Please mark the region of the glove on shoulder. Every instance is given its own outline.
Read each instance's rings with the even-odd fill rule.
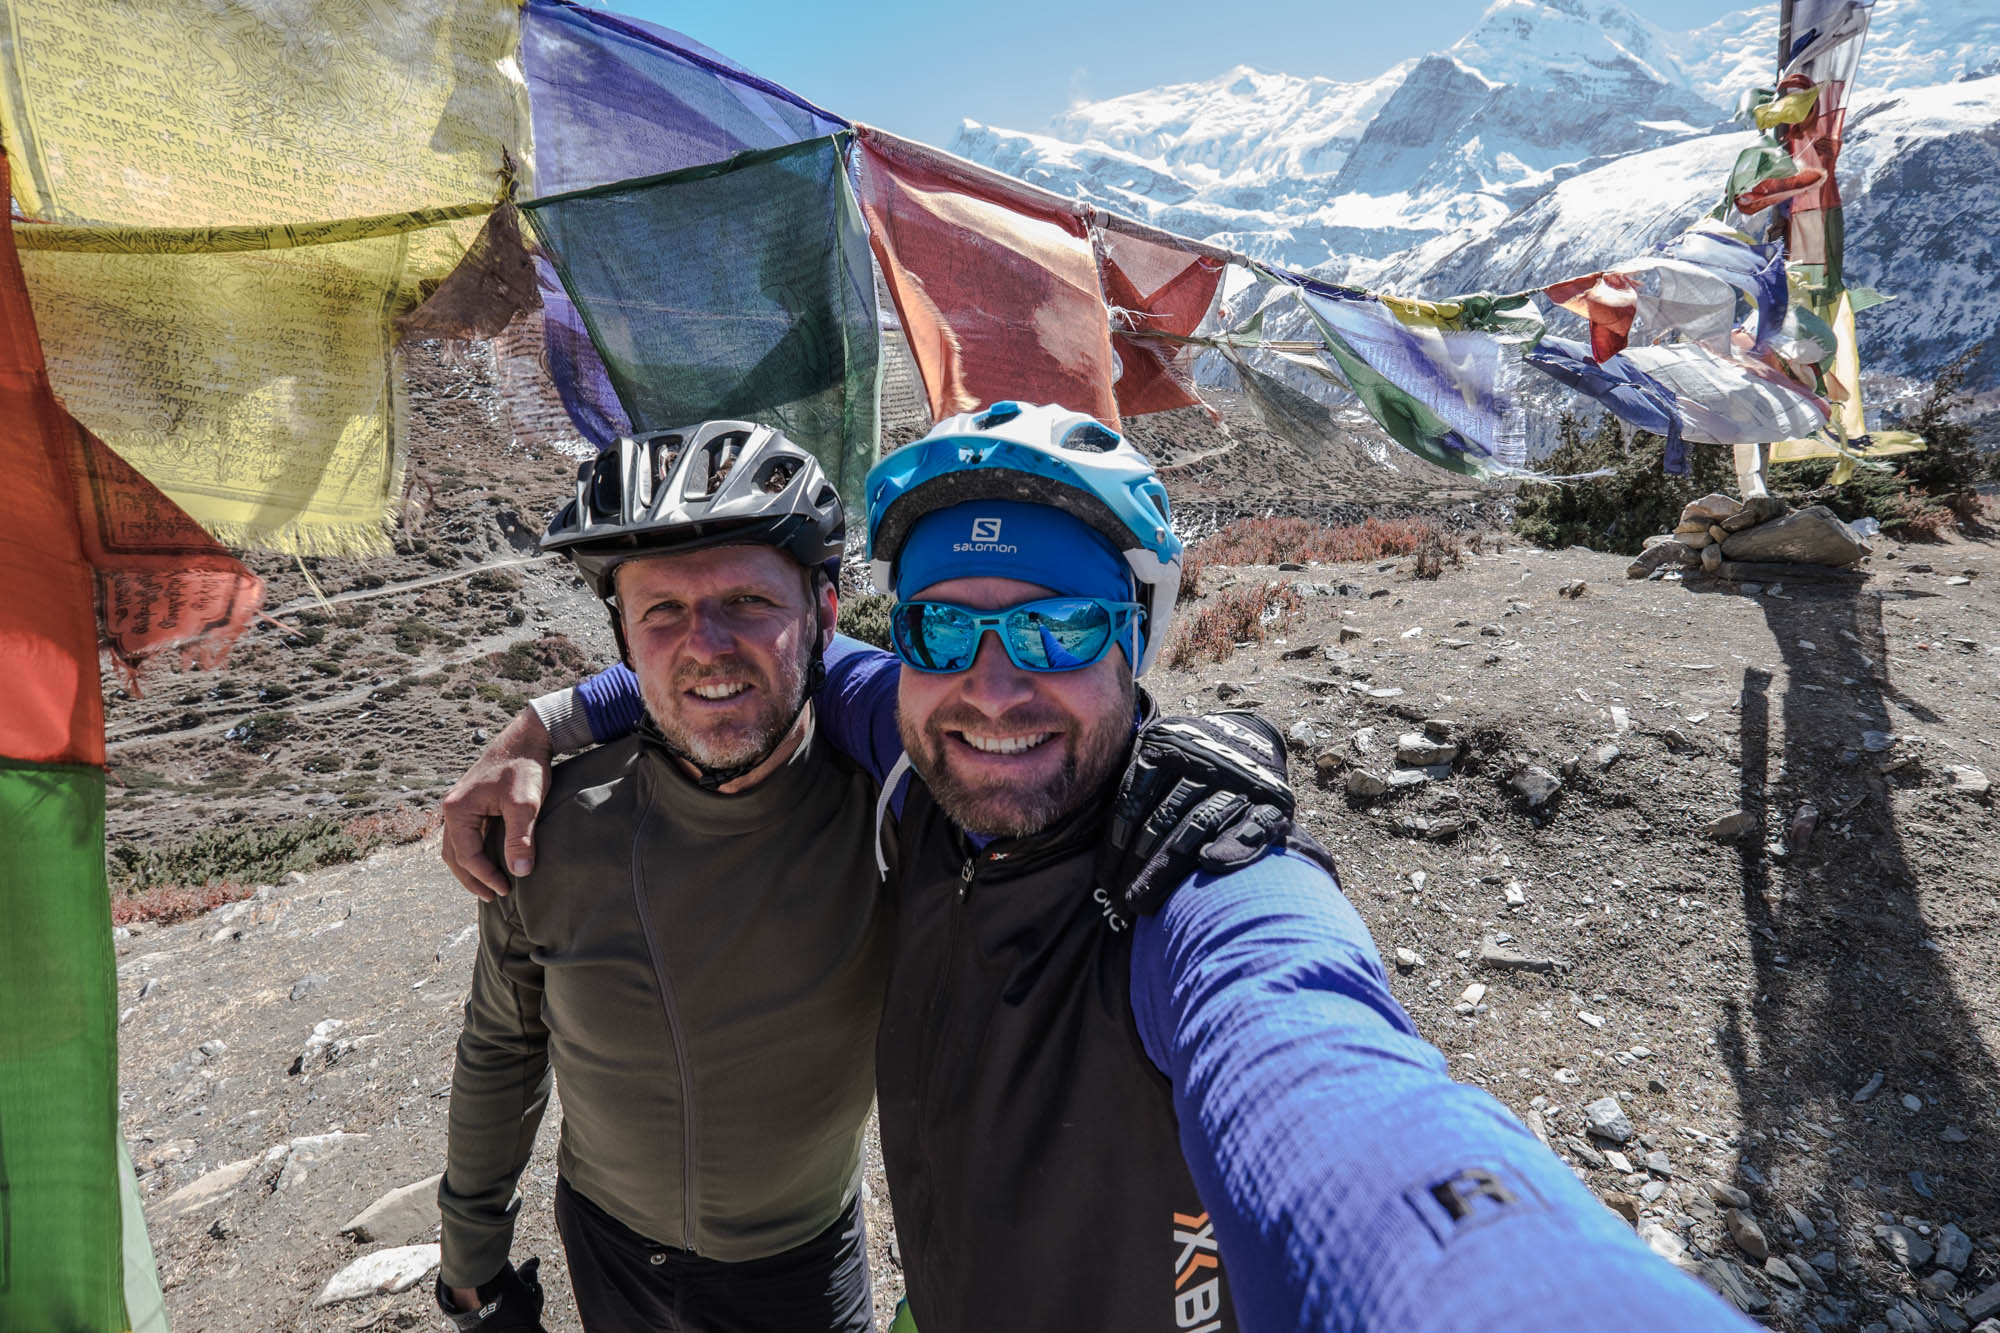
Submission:
[[[1230,710],[1194,717],[1168,717],[1148,721],[1136,737],[1133,754],[1114,797],[1107,841],[1097,860],[1097,877],[1115,926],[1129,925],[1136,916],[1156,912],[1178,886],[1199,869],[1221,874],[1247,866],[1292,835],[1295,800],[1288,781],[1284,741],[1270,723],[1248,711]]]

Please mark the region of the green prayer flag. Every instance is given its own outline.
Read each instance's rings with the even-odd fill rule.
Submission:
[[[1794,160],[1785,149],[1767,138],[1740,151],[1731,171],[1727,188],[1727,200],[1737,199],[1761,182],[1786,178],[1797,174],[1798,168]]]
[[[667,429],[711,419],[745,419],[774,426],[818,457],[852,513],[860,512],[862,481],[878,445],[879,345],[874,287],[865,231],[845,170],[846,134],[736,156],[722,163],[525,202],[520,207],[553,260],[635,429]]]
[[[0,936],[0,1328],[30,1330],[128,1330],[123,1289],[121,1192],[119,1178],[106,1165],[117,1161],[116,998],[109,897],[104,868],[104,773],[93,766],[0,762],[0,920],[7,924]]]

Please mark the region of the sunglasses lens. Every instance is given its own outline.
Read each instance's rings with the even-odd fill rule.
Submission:
[[[937,603],[905,603],[895,608],[891,617],[892,637],[898,656],[918,669],[936,672],[958,672],[970,667],[977,653],[979,636],[972,617],[955,607]]]
[[[1089,666],[1104,654],[1111,637],[1113,627],[1111,613],[1096,602],[1079,599],[1052,599],[1016,609],[1007,616],[1006,632],[1013,659],[1028,670],[1061,671]]]

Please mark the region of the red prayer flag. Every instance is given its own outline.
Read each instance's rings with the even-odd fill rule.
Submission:
[[[101,597],[104,644],[127,673],[151,655],[175,646],[207,665],[219,660],[262,601],[262,584],[168,498],[71,419],[50,388],[31,306],[9,228],[0,240],[0,473],[10,482],[10,517],[0,534],[0,698],[0,758],[102,765],[105,756],[97,663],[100,633],[94,602]],[[7,184],[5,158],[0,155],[0,194]]]
[[[1193,334],[1210,308],[1225,267],[1223,261],[1166,242],[1103,227],[1094,228],[1104,292],[1116,326],[1135,333],[1160,332],[1185,337]],[[1118,408],[1128,416],[1203,404],[1184,368],[1186,346],[1114,331],[1111,340],[1119,362],[1115,389]]]
[[[869,127],[857,126],[856,146],[863,159],[856,190],[871,231],[870,239],[924,382],[932,414],[937,420],[1005,399],[1058,404],[1118,425],[1110,326],[1087,224],[1074,207],[940,152]]]
[[[1553,284],[1544,290],[1552,302],[1587,319],[1590,327],[1590,342],[1593,359],[1601,364],[1626,347],[1637,310],[1637,290],[1632,278],[1616,273],[1595,273]]]

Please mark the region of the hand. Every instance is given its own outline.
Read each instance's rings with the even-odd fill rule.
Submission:
[[[1252,713],[1234,710],[1197,717],[1164,718],[1142,728],[1115,798],[1108,839],[1097,861],[1097,883],[1109,895],[1109,908],[1125,921],[1158,910],[1177,887],[1198,870],[1224,873],[1252,863],[1272,847],[1283,843],[1291,829],[1295,801],[1286,777],[1285,747],[1272,726]]]
[[[488,820],[498,817],[504,825],[503,857],[515,878],[531,873],[534,864],[533,825],[548,787],[552,749],[548,732],[532,709],[524,709],[493,741],[443,799],[443,861],[462,885],[484,902],[509,893],[509,879],[485,852]]]
[[[538,1278],[539,1258],[530,1258],[517,1269],[509,1262],[493,1279],[476,1289],[460,1287],[446,1288],[439,1279],[434,1293],[441,1309],[460,1333],[546,1333],[538,1319],[545,1299]]]

